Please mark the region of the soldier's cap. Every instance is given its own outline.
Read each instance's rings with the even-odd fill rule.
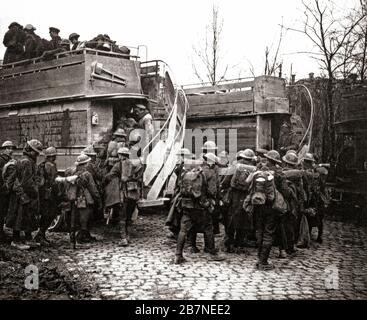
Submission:
[[[14,26],[21,27],[21,25],[20,24],[16,22],[12,22],[8,27],[9,29],[13,27]]]
[[[76,33],[72,33],[69,35],[69,39],[70,41],[74,38],[78,39],[80,36],[80,35]]]
[[[49,27],[49,31],[52,32],[60,33],[59,32],[61,31],[57,28],[53,27]]]
[[[103,37],[108,39],[109,41],[110,39],[110,38],[108,34],[104,34]]]
[[[24,30],[30,30],[28,31],[36,30],[36,28],[31,24],[27,24],[24,28]]]
[[[76,166],[88,163],[88,162],[92,160],[91,159],[88,155],[84,154],[82,154],[78,156],[76,161],[75,164]]]

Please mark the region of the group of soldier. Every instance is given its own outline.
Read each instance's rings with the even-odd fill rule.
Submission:
[[[246,247],[258,247],[258,261],[256,266],[260,270],[270,270],[275,267],[268,261],[272,246],[276,245],[279,249],[279,259],[290,258],[296,254],[296,248],[309,248],[312,227],[318,227],[317,242],[322,243],[323,217],[326,204],[325,185],[328,172],[324,165],[317,165],[313,155],[306,152],[300,159],[295,150],[290,150],[282,157],[277,151],[260,149],[255,152],[250,149],[242,150],[237,153],[233,163],[229,163],[228,154],[224,151],[217,156],[217,148],[214,142],[208,140],[203,147],[200,159],[195,160],[188,149],[183,149],[178,153],[179,158],[175,171],[177,178],[175,193],[166,223],[177,242],[176,253],[174,263],[179,264],[184,262],[183,252],[186,239],[193,253],[199,252],[196,242],[196,233],[204,233],[204,251],[210,254],[213,260],[224,260],[223,255],[219,254],[215,244],[215,235],[220,233],[219,223],[223,223],[225,232],[224,245],[227,253],[246,253]]]
[[[176,182],[166,223],[177,242],[174,263],[179,264],[185,261],[183,254],[186,240],[193,253],[199,252],[196,242],[197,233],[204,233],[204,251],[210,254],[213,260],[224,260],[223,254],[218,253],[215,236],[221,232],[220,223],[225,227],[224,248],[229,253],[246,253],[246,247],[256,246],[258,250],[258,267],[261,271],[274,268],[268,261],[273,244],[279,247],[279,258],[294,257],[297,248],[309,247],[312,227],[318,227],[318,242],[322,243],[323,217],[326,204],[325,187],[328,170],[321,165],[317,165],[312,154],[308,152],[299,158],[295,150],[288,150],[283,157],[275,150],[254,150],[248,149],[239,151],[231,164],[225,151],[216,156],[217,147],[213,141],[207,141],[204,145],[200,157],[196,159],[188,149],[181,149],[177,155],[177,162],[174,174]],[[44,150],[40,141],[33,139],[25,144],[22,158],[16,160],[12,157],[15,146],[11,141],[4,142],[0,156],[0,168],[2,172],[0,179],[0,240],[11,243],[14,248],[25,250],[50,243],[45,234],[56,217],[60,216],[70,234],[71,245],[75,248],[76,243],[92,242],[96,239],[90,235],[91,222],[99,219],[118,220],[121,232],[120,245],[127,246],[130,241],[132,218],[144,188],[142,180],[144,168],[139,143],[142,138],[141,133],[117,128],[107,146],[89,145],[77,158],[74,166],[67,168],[63,177],[59,176],[56,164],[57,150],[53,146]],[[3,228],[4,224],[12,230],[12,238],[8,240]],[[43,153],[45,159],[37,165],[38,156]],[[24,240],[20,235],[24,231]]]
[[[123,57],[129,59],[130,50],[124,46],[118,46],[115,41],[111,40],[107,34],[100,34],[91,40],[89,41],[79,41],[80,34],[75,33],[71,33],[67,39],[63,39],[59,36],[60,30],[55,27],[49,27],[50,40],[43,39],[35,33],[36,28],[32,24],[28,24],[24,27],[16,22],[12,22],[9,26],[3,40],[3,44],[7,48],[3,60],[3,64],[13,63],[18,61],[36,58],[40,57],[46,60],[54,59],[57,53],[62,57],[68,55],[70,51],[76,51],[82,49],[87,48],[118,53],[124,55]]]
[[[133,212],[137,209],[137,202],[141,197],[143,168],[140,149],[138,145],[143,137],[140,130],[134,130],[140,126],[149,132],[151,125],[151,115],[145,106],[139,104],[133,106],[131,111],[132,115],[131,121],[125,121],[113,132],[111,140],[103,145],[94,144],[86,147],[76,159],[75,165],[66,169],[64,176],[58,176],[58,169],[56,164],[57,152],[56,147],[49,147],[44,150],[41,142],[35,139],[26,142],[21,158],[14,159],[13,154],[16,147],[12,141],[5,141],[2,145],[2,150],[0,154],[0,168],[1,172],[0,185],[0,241],[7,243],[18,249],[25,250],[43,245],[49,245],[49,241],[46,236],[46,232],[57,221],[53,229],[70,231],[70,242],[74,249],[77,243],[96,241],[90,234],[90,224],[106,219],[112,222],[119,222],[121,230],[120,242],[122,246],[128,246]],[[4,231],[4,225],[13,231],[11,240]],[[37,161],[40,155],[45,156],[43,161]]]

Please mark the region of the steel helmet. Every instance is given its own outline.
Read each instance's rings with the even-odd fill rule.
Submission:
[[[42,148],[43,148],[42,144],[39,140],[35,139],[31,139],[33,140],[27,141],[27,144],[31,149],[39,154],[42,152]]]
[[[55,147],[51,147],[47,148],[44,152],[44,155],[47,157],[55,156],[57,155],[57,151]]]
[[[254,160],[255,158],[255,154],[253,150],[251,149],[246,149],[242,151],[240,151],[238,156],[241,158],[248,160]]]
[[[212,161],[212,162],[216,163],[220,162],[217,160],[219,160],[217,156],[213,153],[209,153],[205,154],[205,159],[208,160]]]
[[[76,166],[88,163],[88,162],[92,160],[91,159],[88,155],[84,154],[82,154],[78,156],[76,161],[75,164]]]
[[[130,156],[129,155],[131,154],[128,148],[124,147],[122,147],[118,149],[118,154],[122,154]]]
[[[304,161],[315,162],[315,161],[314,157],[312,153],[306,153],[303,158]]]
[[[121,128],[117,129],[113,134],[113,136],[127,137],[125,130]]]
[[[91,156],[95,156],[98,154],[95,151],[93,146],[91,145],[89,146],[88,146],[81,152],[84,153],[86,155]]]
[[[288,152],[285,156],[284,155],[282,159],[285,163],[293,165],[297,165],[298,163],[298,157],[295,153],[291,152],[289,154]]]
[[[292,153],[297,155],[297,152],[295,150],[291,149],[287,151],[286,154],[286,155]]]
[[[280,155],[276,150],[272,150],[270,151],[269,151],[265,154],[264,155],[266,158],[278,163],[279,164],[283,163],[281,161]]]
[[[139,142],[142,138],[142,136],[139,130],[132,130],[130,133],[129,138],[129,142]]]
[[[185,148],[180,148],[182,149],[178,150],[177,155],[191,155],[191,151],[190,153],[189,149]]]
[[[2,144],[2,148],[8,148],[10,147],[15,149],[16,147],[13,143],[12,141],[6,141]]]
[[[210,141],[206,141],[208,142],[205,142],[202,148],[202,150],[216,150],[218,149],[215,143],[216,142]]]

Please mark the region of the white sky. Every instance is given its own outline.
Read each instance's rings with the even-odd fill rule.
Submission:
[[[59,27],[61,38],[68,38],[69,33],[76,32],[81,35],[80,40],[88,40],[101,33],[106,33],[120,44],[129,46],[148,45],[148,60],[161,59],[169,64],[178,83],[185,84],[199,82],[193,73],[191,60],[193,55],[192,46],[198,44],[205,36],[205,27],[210,21],[213,0],[146,0],[134,1],[112,0],[77,0],[48,1],[44,0],[3,0],[0,6],[0,35],[1,41],[11,21],[16,21],[24,26],[29,22],[37,28],[36,33],[44,38],[49,39],[48,26]],[[273,45],[274,51],[278,40],[281,21],[286,26],[295,27],[302,18],[301,0],[246,0],[217,0],[220,16],[224,21],[221,44],[224,63],[232,67],[227,74],[227,78],[233,78],[251,76],[248,60],[252,62],[257,76],[263,73],[265,47]],[[293,63],[293,72],[299,78],[307,76],[309,72],[319,73],[317,63],[306,54],[287,54],[294,52],[311,50],[312,47],[306,38],[300,34],[289,31],[285,35],[281,49],[284,66],[283,75],[289,76],[291,64]],[[350,5],[356,0],[336,0],[341,7],[346,3]],[[6,52],[4,46],[0,45],[0,57]],[[142,61],[146,54],[141,50]]]

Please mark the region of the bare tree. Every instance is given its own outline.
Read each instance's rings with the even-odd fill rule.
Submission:
[[[334,120],[333,87],[334,81],[341,69],[346,68],[346,64],[351,60],[354,50],[355,44],[352,40],[352,34],[363,19],[362,15],[356,16],[356,19],[349,19],[351,12],[356,12],[358,8],[350,8],[349,11],[345,8],[339,8],[337,4],[330,0],[302,0],[304,11],[303,29],[287,29],[303,33],[309,39],[316,49],[312,57],[317,60],[322,70],[326,71],[327,79],[327,99],[326,103],[327,107],[326,118],[327,131],[328,135],[325,135],[324,143],[324,153],[323,158],[328,159],[335,154],[335,135]],[[338,17],[335,16],[339,13]]]
[[[265,67],[264,74],[267,75],[275,75],[278,70],[280,78],[282,74],[282,62],[279,61],[280,49],[282,44],[284,33],[284,29],[283,22],[280,26],[280,32],[278,41],[277,46],[275,50],[274,56],[271,56],[271,48],[269,49],[268,45],[265,50]]]
[[[192,64],[194,72],[200,82],[205,83],[204,79],[209,81],[213,86],[224,79],[228,70],[228,64],[222,67],[221,62],[222,59],[220,49],[221,35],[223,28],[223,19],[219,19],[219,7],[213,4],[212,9],[212,18],[210,24],[206,26],[206,33],[204,43],[198,46],[193,46],[193,50],[199,62],[199,64],[193,60]]]

